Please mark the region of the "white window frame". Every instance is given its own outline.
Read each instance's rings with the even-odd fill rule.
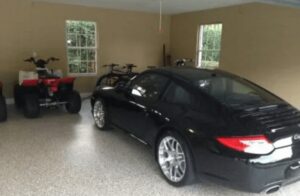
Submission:
[[[97,76],[98,70],[98,35],[97,31],[98,31],[97,24],[98,23],[94,21],[78,20],[66,20],[65,23],[65,32],[66,38],[65,36],[66,52],[67,57],[68,75],[71,76],[81,77],[90,76]],[[68,46],[68,42],[67,44],[69,32],[68,31],[68,27],[67,23],[68,21],[87,22],[94,23],[95,27],[95,47],[85,47],[75,46],[77,47]],[[91,73],[71,73],[70,70],[69,61],[68,50],[70,49],[75,49],[79,50],[84,49],[91,50],[95,50],[95,72]],[[83,62],[85,61],[80,61]],[[86,61],[89,62],[91,61]]]
[[[203,51],[218,52],[221,57],[221,46],[219,50],[213,50],[215,49],[208,50],[204,50],[203,47],[203,39],[204,27],[208,25],[222,25],[221,41],[220,45],[222,46],[222,40],[223,28],[223,24],[221,23],[213,23],[209,24],[201,24],[199,27],[198,34],[196,55],[197,59],[197,68],[203,68],[202,65],[202,57]],[[219,60],[219,64],[218,67],[220,64],[220,58]]]

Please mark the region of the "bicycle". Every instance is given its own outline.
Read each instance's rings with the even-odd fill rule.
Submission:
[[[102,67],[109,67],[109,73],[106,74],[102,76],[97,80],[96,87],[114,87],[118,84],[121,83],[126,83],[134,77],[140,73],[134,72],[133,73],[133,68],[136,68],[137,66],[133,64],[127,64],[121,68],[126,69],[125,71],[122,71],[118,69],[115,68],[120,66],[117,64],[111,64],[109,65],[105,65]]]

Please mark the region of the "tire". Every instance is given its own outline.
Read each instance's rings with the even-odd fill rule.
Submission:
[[[6,102],[4,97],[0,95],[0,122],[3,122],[7,120],[7,111]]]
[[[71,114],[76,114],[80,112],[81,108],[82,101],[81,100],[80,94],[76,91],[72,91],[67,95],[67,99],[66,110]]]
[[[106,131],[109,126],[108,113],[106,108],[103,102],[103,100],[98,98],[95,102],[93,106],[92,112],[96,127],[101,130],[104,131]]]
[[[194,166],[191,153],[187,144],[181,136],[175,132],[168,131],[162,135],[157,143],[156,150],[156,156],[158,164],[162,174],[168,183],[176,187],[180,187],[194,183],[195,179]],[[167,148],[167,151],[163,150]],[[177,154],[174,152],[178,152]],[[177,143],[177,145],[174,144]]]
[[[38,118],[40,114],[40,111],[39,98],[37,94],[30,93],[32,94],[25,94],[24,97],[24,106],[23,111],[24,109],[24,116],[31,119],[36,118]]]
[[[22,93],[22,88],[21,86],[17,84],[17,85],[14,86],[14,99],[15,105],[17,108],[21,108],[23,104],[22,101],[23,91]]]

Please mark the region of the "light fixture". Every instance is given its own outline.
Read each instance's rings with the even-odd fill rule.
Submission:
[[[159,6],[160,4],[159,9],[159,33],[161,33],[163,31],[162,26],[162,8],[163,4],[162,6],[162,0],[159,0]]]

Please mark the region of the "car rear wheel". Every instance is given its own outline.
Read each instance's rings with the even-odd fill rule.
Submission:
[[[35,118],[39,117],[40,112],[40,108],[38,95],[34,94],[25,94],[24,97],[24,116],[28,118]]]
[[[191,154],[187,145],[185,141],[179,135],[174,132],[166,132],[160,139],[157,145],[157,158],[158,164],[163,175],[168,182],[169,183],[174,186],[180,187],[194,182],[194,172],[192,158]]]
[[[4,97],[0,95],[0,122],[6,121],[7,117],[7,111],[5,99]]]
[[[94,102],[93,111],[93,115],[95,122],[96,126],[101,130],[106,130],[106,127],[107,129],[109,123],[108,122],[108,118],[107,111],[103,102],[101,99],[97,99],[95,103]]]

